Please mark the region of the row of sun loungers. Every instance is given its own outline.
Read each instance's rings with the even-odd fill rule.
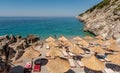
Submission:
[[[79,67],[83,68],[84,67],[83,63],[79,60],[75,61],[72,59],[68,59],[68,60],[70,64],[71,68],[76,68],[76,65],[77,63]],[[76,61],[76,64],[75,63]]]
[[[84,67],[83,63],[79,60],[76,61],[78,65],[82,68]]]
[[[75,63],[73,59],[68,59],[68,60],[70,64],[71,68],[75,68],[76,67]]]
[[[75,61],[75,60],[71,58],[68,59],[68,60],[70,64],[71,68],[75,68],[76,66],[75,62],[82,68],[83,67],[84,67],[83,63],[79,60]],[[68,54],[66,51],[62,50],[63,55],[66,57],[70,56],[71,57],[76,55],[70,52]]]
[[[63,50],[62,51],[63,55],[66,57],[68,57],[69,56],[67,52]]]

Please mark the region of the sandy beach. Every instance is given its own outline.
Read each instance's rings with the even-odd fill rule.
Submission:
[[[91,72],[98,73],[96,72],[105,73],[110,73],[114,72],[114,73],[118,72],[119,73],[119,64],[120,64],[117,58],[120,54],[119,55],[120,48],[116,41],[113,39],[105,40],[100,36],[94,37],[87,36],[83,38],[79,37],[80,36],[75,37],[72,39],[68,39],[63,36],[62,36],[57,39],[55,39],[52,37],[50,37],[46,39],[41,41],[39,40],[33,43],[23,51],[25,52],[19,57],[20,58],[15,60],[15,59],[17,56],[14,57],[10,60],[14,60],[10,63],[14,64],[11,67],[11,68],[10,72],[15,73],[24,73],[25,67],[25,66],[27,63],[28,62],[32,62],[32,64],[31,73],[52,73],[52,71],[55,71],[57,73],[58,69],[64,70],[64,66],[65,68],[66,66],[65,73],[87,73]],[[35,72],[34,69],[35,64],[34,64],[36,60],[37,60],[40,59],[41,61],[41,65],[40,70],[39,72]],[[64,65],[62,66],[63,62],[68,65]],[[48,66],[50,65],[53,65],[54,70],[53,68],[52,70],[52,66]],[[115,67],[115,68],[116,69],[111,69]],[[63,69],[61,68],[60,67],[63,67]],[[16,55],[20,53],[15,54]],[[116,70],[117,67],[118,70]],[[113,56],[116,55],[118,56]],[[56,63],[59,62],[58,64]],[[51,64],[52,62],[53,64]],[[110,66],[109,64],[110,62]],[[30,42],[31,44],[31,41]],[[67,66],[69,67],[66,67]]]

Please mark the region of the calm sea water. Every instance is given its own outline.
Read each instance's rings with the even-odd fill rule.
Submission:
[[[75,36],[80,36],[82,37],[87,35],[91,35],[90,33],[86,32],[83,31],[83,26],[84,26],[82,22],[81,22],[77,19],[74,17],[0,17],[0,35],[3,35],[8,34],[8,35],[12,34],[16,35],[20,35],[24,37],[29,34],[35,34],[39,36],[43,39],[48,37],[51,36],[57,35],[58,36],[63,35],[67,37],[67,38],[71,38]]]

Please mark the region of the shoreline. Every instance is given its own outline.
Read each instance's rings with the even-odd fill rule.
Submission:
[[[1,35],[0,36],[0,37],[5,36],[11,36],[9,35],[18,36],[22,36],[20,37],[25,38],[29,35],[34,35],[40,38],[40,40],[42,40],[43,41],[51,36],[51,37],[55,38],[55,36],[56,36],[56,40],[57,39],[61,36],[64,36],[69,39],[73,39],[74,37],[78,36],[82,38],[86,37],[84,36],[89,36],[93,37],[97,36],[87,31],[84,32],[88,32],[89,34],[84,35],[80,36],[82,35],[51,35],[44,36],[40,36],[36,34],[27,34],[26,36],[18,35],[11,34],[7,35],[9,34]]]

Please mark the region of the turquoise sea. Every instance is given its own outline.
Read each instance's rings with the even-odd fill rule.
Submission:
[[[43,39],[47,38],[47,37],[56,35],[57,36],[63,35],[67,37],[67,38],[71,38],[75,36],[79,36],[83,37],[87,35],[91,35],[90,33],[86,32],[83,31],[83,27],[84,27],[83,23],[78,20],[77,18],[73,17],[0,17],[0,35],[3,35],[8,34],[8,35],[12,34],[16,35],[20,35],[24,37],[29,34],[35,34],[39,36]]]

